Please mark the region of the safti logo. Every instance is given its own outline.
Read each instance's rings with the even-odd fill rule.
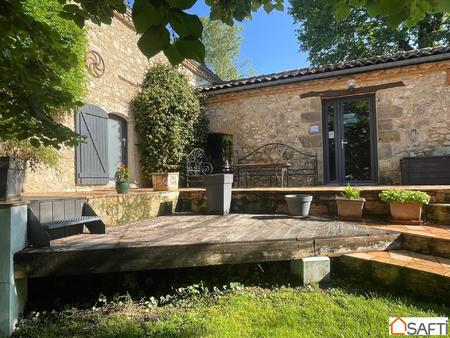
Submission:
[[[401,336],[414,335],[418,336],[423,335],[431,336],[448,335],[448,317],[389,317],[389,334],[393,336]]]

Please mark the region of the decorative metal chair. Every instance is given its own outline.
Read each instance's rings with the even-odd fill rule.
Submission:
[[[242,156],[238,156],[238,164],[233,167],[235,174],[235,181],[238,187],[243,179],[245,187],[251,186],[271,186],[275,183],[280,186],[295,186],[316,185],[318,180],[318,175],[317,154],[308,154],[303,152],[288,145],[280,143],[269,143],[258,147],[252,151]]]
[[[186,183],[187,187],[191,187],[193,183],[197,183],[194,185],[198,186],[202,185],[202,176],[213,173],[213,166],[210,162],[210,160],[203,149],[199,148],[195,148],[187,155],[186,160]]]

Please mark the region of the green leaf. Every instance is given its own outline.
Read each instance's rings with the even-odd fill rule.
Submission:
[[[197,0],[166,0],[166,1],[171,7],[176,8],[183,10],[189,9],[190,8],[195,4]]]
[[[153,26],[148,29],[140,38],[137,43],[140,50],[147,58],[151,58],[159,52],[166,48],[170,45],[170,35],[168,30],[163,26]]]
[[[191,38],[186,38],[180,37],[175,43],[176,48],[182,57],[186,59],[192,59],[201,63],[205,62],[204,61],[205,55],[205,47],[199,39]]]
[[[168,59],[172,66],[173,65],[174,66],[181,63],[184,59],[183,57],[177,49],[175,44],[171,44],[168,48],[164,49],[164,53],[165,55]]]
[[[203,28],[202,24],[199,18],[195,15],[191,15],[179,10],[174,9],[170,11],[169,23],[179,36],[184,37],[191,36],[197,38],[201,38],[202,34]]]
[[[132,16],[133,22],[137,32],[142,33],[146,31],[152,26],[165,26],[168,22],[163,6],[155,6],[151,4],[149,0],[135,0],[133,5]]]
[[[439,11],[439,9],[444,12],[450,13],[450,1],[446,0],[435,0],[434,2],[435,4],[435,8],[436,6]]]

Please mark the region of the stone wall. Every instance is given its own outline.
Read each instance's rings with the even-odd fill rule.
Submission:
[[[89,45],[88,50],[97,52],[102,58],[104,62],[104,73],[100,78],[88,74],[88,90],[84,102],[99,106],[107,112],[120,116],[128,122],[128,163],[130,171],[130,182],[134,182],[140,185],[148,180],[141,176],[139,164],[139,155],[133,117],[128,106],[130,101],[138,91],[143,80],[146,70],[158,63],[164,63],[168,62],[165,56],[161,53],[150,59],[146,58],[137,47],[138,36],[134,30],[129,16],[117,14],[111,25],[103,25],[99,26],[91,23],[87,23],[87,30]],[[28,172],[25,187],[25,192],[35,192],[89,190],[100,187],[79,186],[75,185],[75,154],[74,149],[64,148],[59,152],[60,158],[59,167],[50,169],[45,168],[32,172]],[[192,85],[197,86],[208,82],[196,73],[196,66],[191,62],[186,62],[186,66],[180,67],[180,71],[188,78]],[[75,128],[74,115],[68,117],[64,123],[71,128]]]
[[[321,98],[299,98],[302,93],[313,91],[346,90],[348,81],[352,80],[356,81],[356,87],[363,87],[403,81],[406,86],[386,89],[377,91],[375,95],[376,101],[377,132],[379,179],[380,183],[400,183],[400,159],[405,156],[450,154],[450,88],[448,80],[450,62],[440,62],[326,79],[301,82],[293,84],[269,87],[215,95],[211,93],[205,101],[211,132],[233,134],[236,150],[241,153],[245,153],[261,145],[271,142],[279,142],[287,144],[306,152],[318,154],[319,164],[319,182],[323,182],[322,117]]]

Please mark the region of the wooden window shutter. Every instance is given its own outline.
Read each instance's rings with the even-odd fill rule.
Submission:
[[[82,185],[100,185],[107,184],[109,180],[108,175],[108,140],[107,136],[108,120],[108,114],[103,110],[97,106],[88,104],[80,107],[76,116],[76,131],[84,138],[86,142],[79,145],[76,150],[76,183]]]

